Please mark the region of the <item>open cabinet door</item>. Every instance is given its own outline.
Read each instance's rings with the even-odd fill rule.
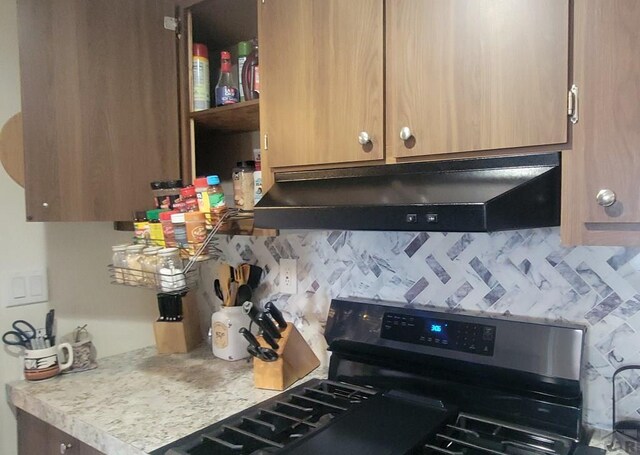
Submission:
[[[174,2],[158,0],[18,0],[18,17],[24,138],[27,219],[37,221],[106,221],[131,219],[132,211],[151,206],[150,181],[180,177],[176,33],[164,27],[165,17],[175,17]]]

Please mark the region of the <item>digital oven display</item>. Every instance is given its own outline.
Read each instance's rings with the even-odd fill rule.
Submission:
[[[381,333],[381,338],[386,339],[466,352],[482,355],[492,356],[494,349],[496,330],[495,326],[440,319],[435,319],[398,313],[385,313]]]

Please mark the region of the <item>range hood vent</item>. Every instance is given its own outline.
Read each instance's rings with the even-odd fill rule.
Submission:
[[[255,226],[262,228],[289,229],[324,229],[347,230],[477,232],[556,226],[560,223],[560,153],[489,158],[478,158],[449,161],[375,166],[324,170],[289,172],[276,174],[274,184],[255,207]]]

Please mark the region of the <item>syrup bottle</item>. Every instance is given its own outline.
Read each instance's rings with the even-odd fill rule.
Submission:
[[[239,101],[239,92],[237,87],[234,83],[231,72],[231,59],[229,51],[221,51],[221,67],[219,79],[215,89],[215,96],[216,106],[219,106],[238,103]]]

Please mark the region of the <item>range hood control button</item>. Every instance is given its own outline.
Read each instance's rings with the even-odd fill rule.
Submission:
[[[432,213],[426,215],[426,219],[427,223],[438,223],[438,214]]]
[[[414,224],[417,223],[418,219],[418,218],[417,214],[407,214],[406,217],[406,222]]]

